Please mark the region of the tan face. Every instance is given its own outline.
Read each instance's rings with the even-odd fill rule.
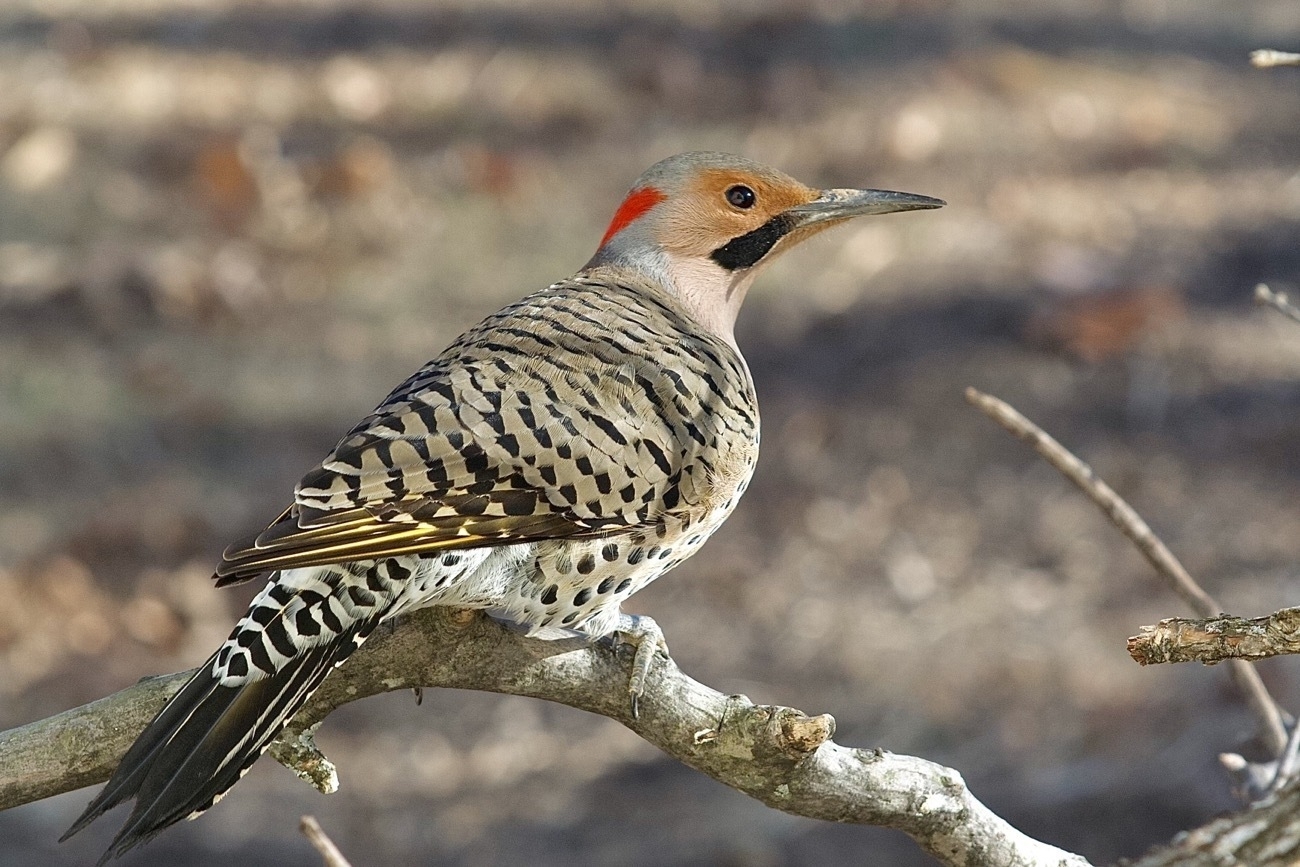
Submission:
[[[818,199],[820,192],[776,171],[758,172],[721,168],[704,168],[686,183],[686,188],[664,203],[656,240],[665,250],[682,256],[705,258],[735,239],[758,229],[788,209]]]
[[[813,189],[778,171],[745,159],[721,153],[691,152],[664,159],[645,171],[616,211],[597,250],[585,269],[607,268],[633,272],[677,298],[702,327],[734,345],[733,324],[748,287],[765,264],[812,235],[857,216],[942,206],[941,200],[887,190]]]

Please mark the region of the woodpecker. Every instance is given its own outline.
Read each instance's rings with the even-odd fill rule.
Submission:
[[[205,812],[247,771],[332,669],[343,662],[383,622],[430,604],[482,609],[541,638],[608,637],[636,646],[629,689],[634,702],[663,637],[651,618],[621,614],[622,601],[696,552],[732,511],[751,478],[759,450],[759,419],[753,382],[732,333],[737,314],[756,274],[779,254],[826,228],[858,216],[941,207],[936,198],[885,190],[813,189],[774,169],[727,154],[696,152],[669,157],[646,170],[617,209],[595,255],[576,273],[485,318],[389,394],[297,485],[291,505],[257,537],[227,548],[215,572],[218,587],[269,576],[230,636],[158,714],[130,748],[107,784],[62,839],[66,839],[112,808],[134,797],[133,809],[100,863],[152,838],[173,823]]]

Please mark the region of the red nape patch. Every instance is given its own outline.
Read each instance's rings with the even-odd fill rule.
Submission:
[[[615,235],[650,209],[667,198],[661,191],[652,187],[646,187],[632,191],[618,209],[612,219],[600,244],[601,248]]]

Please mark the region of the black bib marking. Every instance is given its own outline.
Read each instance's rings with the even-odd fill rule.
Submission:
[[[754,230],[733,239],[723,246],[713,251],[710,257],[725,269],[732,271],[753,266],[766,255],[779,240],[794,228],[793,220],[784,215],[778,215]]]

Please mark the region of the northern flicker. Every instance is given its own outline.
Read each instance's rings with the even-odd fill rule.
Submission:
[[[729,515],[749,481],[758,454],[759,420],[752,379],[732,335],[736,315],[755,276],[774,256],[822,230],[856,216],[941,207],[938,198],[881,190],[815,190],[776,170],[724,153],[688,153],[662,160],[642,175],[615,213],[596,253],[581,271],[487,317],[388,395],[296,488],[292,505],[254,539],[228,547],[216,572],[218,586],[270,576],[231,635],[152,721],[64,839],[131,797],[135,806],[102,862],[211,807],[250,767],[331,670],[345,660],[380,623],[417,608],[436,604],[483,609],[542,638],[614,636],[636,646],[629,692],[636,696],[663,636],[651,620],[620,613],[623,600],[694,553]]]

